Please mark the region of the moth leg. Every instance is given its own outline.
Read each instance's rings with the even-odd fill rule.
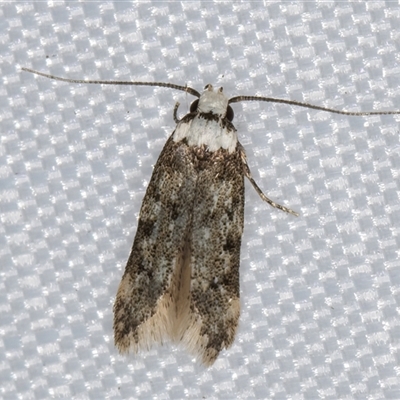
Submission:
[[[259,187],[253,178],[249,167],[247,163],[246,154],[245,156],[244,148],[242,148],[241,151],[241,157],[245,175],[249,180],[253,186],[256,191],[259,195],[263,201],[267,202],[269,205],[282,211],[286,212],[295,216],[298,216],[299,214],[293,210],[277,203],[272,200],[265,195]]]
[[[178,102],[177,101],[174,107],[173,114],[173,118],[176,124],[177,124],[181,121],[180,120],[177,115],[178,107],[179,109],[180,103]]]

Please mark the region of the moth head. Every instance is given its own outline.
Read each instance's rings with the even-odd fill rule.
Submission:
[[[223,89],[221,86],[216,92],[211,84],[206,84],[204,92],[200,96],[200,98],[196,100],[192,103],[190,108],[190,112],[211,113],[218,115],[231,121],[233,120],[234,114],[232,108],[228,104],[229,100],[223,93]]]

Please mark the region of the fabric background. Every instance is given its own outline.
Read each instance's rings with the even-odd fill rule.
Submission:
[[[182,347],[166,344],[132,357],[119,357],[113,344],[112,305],[135,234],[141,202],[158,156],[175,125],[171,114],[176,100],[181,101],[180,116],[187,112],[193,97],[170,89],[67,84],[39,77],[19,70],[23,66],[69,78],[160,81],[188,85],[200,91],[208,83],[223,87],[229,97],[241,94],[272,96],[353,111],[400,109],[400,4],[392,1],[344,2],[224,2],[220,1],[60,2],[3,2],[0,6],[0,114],[1,134],[0,157],[1,278],[0,283],[0,397],[4,399],[202,399],[400,399],[400,263],[399,259],[400,227],[400,116],[349,117],[282,105],[259,103],[234,104],[235,124],[256,181],[269,197],[300,212],[298,219],[263,204],[250,184],[246,183],[245,227],[241,258],[241,319],[236,341],[209,370],[197,364]]]

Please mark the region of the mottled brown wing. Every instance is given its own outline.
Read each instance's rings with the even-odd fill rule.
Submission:
[[[244,195],[244,172],[243,165],[244,155],[240,143],[231,155],[225,150],[210,152],[206,146],[198,147],[188,146],[185,139],[175,144],[171,137],[166,144],[157,162],[141,208],[137,232],[126,268],[119,287],[114,307],[114,325],[115,343],[120,352],[137,351],[142,348],[149,348],[154,342],[162,342],[167,336],[176,341],[181,341],[207,365],[212,364],[222,349],[230,346],[234,339],[240,313],[239,288],[239,268],[241,237],[243,229]]]
[[[209,365],[213,363],[222,349],[230,346],[234,339],[240,313],[239,288],[239,271],[241,238],[243,230],[244,216],[244,180],[243,161],[245,157],[243,147],[238,143],[236,150],[230,154],[225,150],[221,149],[215,152],[198,154],[197,177],[195,196],[193,206],[193,217],[191,233],[191,253],[190,257],[191,271],[191,279],[190,288],[191,300],[190,309],[191,321],[185,334],[183,340],[193,352],[198,354],[205,365]]]
[[[155,342],[162,342],[166,336],[179,337],[177,317],[180,311],[174,306],[179,299],[179,282],[182,278],[182,267],[186,262],[185,257],[188,253],[188,239],[191,229],[190,225],[195,194],[196,176],[193,154],[183,142],[174,143],[171,136],[167,142],[157,162],[142,204],[137,231],[129,259],[117,293],[114,309],[114,331],[115,343],[120,352],[137,351],[142,348],[148,348]],[[188,294],[186,293],[187,308],[189,303]]]

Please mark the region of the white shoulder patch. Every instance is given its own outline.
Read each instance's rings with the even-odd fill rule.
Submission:
[[[200,146],[204,145],[208,147],[208,150],[213,152],[222,148],[228,150],[229,154],[235,150],[238,141],[236,130],[231,123],[226,123],[225,118],[228,106],[229,99],[224,95],[221,88],[214,93],[212,85],[207,85],[205,91],[200,95],[197,111],[197,115],[190,119],[184,118],[177,126],[173,136],[174,143],[186,139],[189,146]]]

